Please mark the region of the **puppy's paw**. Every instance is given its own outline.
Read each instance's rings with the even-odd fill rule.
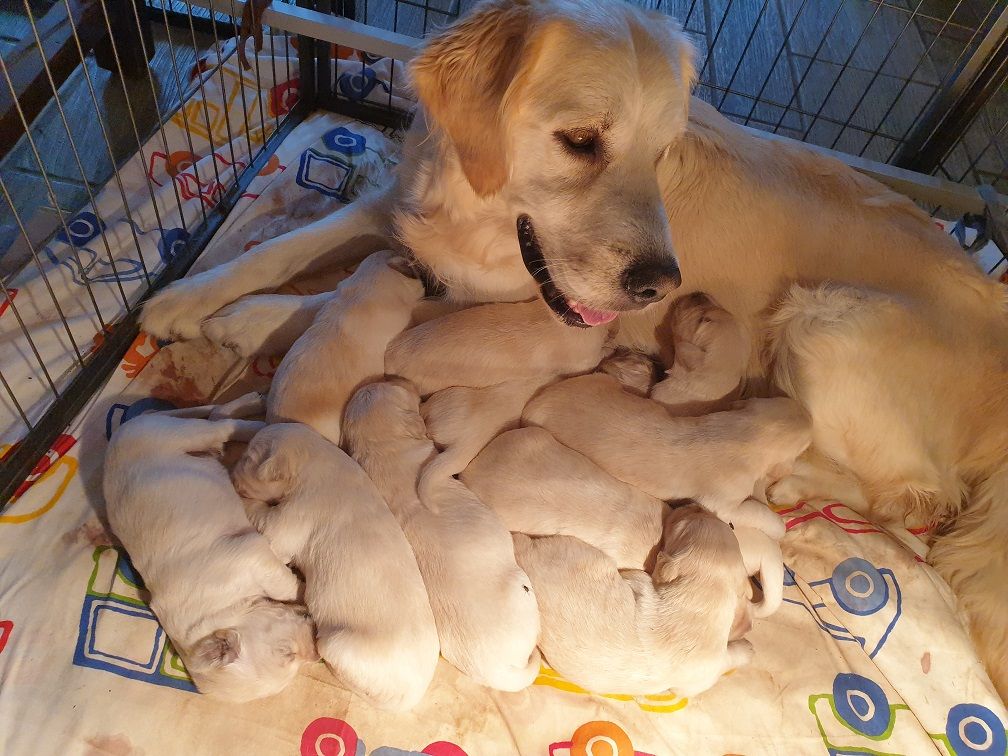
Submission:
[[[767,489],[767,499],[777,506],[794,505],[810,499],[822,498],[826,494],[821,491],[817,491],[814,479],[806,477],[800,474],[791,474],[770,485]]]
[[[202,333],[209,341],[232,351],[240,358],[246,359],[259,355],[277,355],[285,353],[300,336],[311,321],[308,317],[301,319],[303,298],[298,296],[265,294],[246,296],[220,310],[202,324]]]
[[[619,349],[599,364],[599,371],[615,378],[627,389],[639,395],[647,396],[658,377],[658,368],[656,364],[648,355],[625,349]]]

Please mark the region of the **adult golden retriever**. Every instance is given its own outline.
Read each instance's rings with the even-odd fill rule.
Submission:
[[[262,244],[236,260],[170,286],[146,307],[143,324],[155,336],[227,335],[241,349],[243,323],[267,330],[311,321],[318,299],[249,298],[209,317],[244,294],[278,286],[291,277],[324,265],[353,262],[398,238],[456,300],[475,302],[544,298],[559,318],[573,327],[603,324],[619,316],[619,341],[655,352],[671,293],[706,292],[757,331],[769,308],[769,336],[757,341],[751,370],[797,398],[813,416],[815,445],[845,475],[856,475],[867,506],[876,516],[942,521],[929,560],[955,588],[1000,695],[1008,697],[1008,299],[1004,287],[982,275],[947,236],[907,199],[833,160],[751,135],[689,95],[694,76],[693,51],[676,24],[662,15],[606,0],[487,0],[467,17],[429,42],[410,68],[421,106],[393,186],[302,229]],[[778,490],[803,495],[816,493],[817,478],[807,476]]]

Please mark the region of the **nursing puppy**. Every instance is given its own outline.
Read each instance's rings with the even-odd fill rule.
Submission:
[[[597,549],[567,535],[535,538],[514,534],[516,560],[527,572],[539,598],[542,628],[539,645],[548,663],[564,677],[591,691],[646,695],[672,691],[681,696],[694,696],[711,687],[726,671],[744,665],[752,657],[752,645],[740,639],[750,626],[747,576],[731,528],[697,505],[689,505],[673,510],[666,519],[662,544],[652,576],[640,570],[619,570],[615,562]]]
[[[543,428],[528,427],[505,432],[487,445],[462,473],[461,479],[485,504],[493,509],[509,531],[536,536],[563,535],[575,537],[601,551],[620,569],[651,570],[661,538],[664,518],[669,509],[664,502],[612,477],[585,456],[562,445]]]
[[[448,476],[429,478],[418,492],[417,483],[422,468],[437,452],[427,436],[419,410],[420,398],[414,388],[398,381],[372,384],[360,389],[348,405],[343,434],[351,452],[381,491],[411,544],[426,585],[441,642],[442,656],[477,682],[500,690],[515,691],[528,687],[538,673],[540,658],[536,646],[540,625],[537,605],[527,575],[516,565],[511,538],[498,517],[457,480]]]
[[[210,407],[179,411],[187,418],[170,413],[145,414],[122,425],[111,438],[106,457],[103,485],[109,524],[143,578],[151,597],[150,605],[200,691],[230,701],[242,702],[276,694],[289,684],[304,662],[317,660],[312,623],[303,606],[295,605],[300,581],[272,551],[268,542],[252,527],[218,457],[227,441],[247,441],[264,424],[241,419],[206,420]]]
[[[453,386],[480,388],[493,386],[503,381],[539,381],[541,386],[558,376],[582,373],[594,368],[603,357],[608,328],[572,329],[559,322],[544,303],[539,299],[528,302],[486,304],[451,313],[410,329],[390,342],[385,357],[385,373],[410,380],[423,397]]]
[[[296,341],[277,369],[268,398],[266,419],[270,422],[301,422],[311,427],[335,444],[340,444],[340,426],[345,406],[355,390],[362,384],[383,378],[385,370],[384,354],[389,341],[408,326],[414,310],[424,295],[424,286],[410,271],[404,259],[391,252],[380,252],[372,255],[362,262],[353,275],[341,283],[332,299],[322,308],[311,327]]]
[[[673,354],[664,378],[651,388],[650,397],[663,404],[673,413],[680,416],[694,416],[727,410],[739,398],[752,352],[752,337],[744,325],[705,294],[696,293],[679,299],[670,310],[670,334]]]
[[[666,515],[671,511],[667,504],[611,476],[581,454],[562,445],[542,428],[528,427],[507,432],[494,439],[463,472],[461,480],[500,516],[506,527],[513,532],[534,536],[569,535],[601,551],[616,564],[617,569],[653,570]],[[759,579],[764,597],[753,605],[754,617],[767,617],[779,608],[783,597],[783,563],[779,541],[785,532],[782,519],[760,502],[749,499],[733,511],[731,524],[748,575]]]
[[[301,571],[305,578],[305,601],[316,621],[319,652],[341,684],[377,707],[392,710],[410,709],[420,701],[433,677],[438,659],[438,638],[425,587],[409,544],[375,487],[362,470],[344,452],[304,424],[273,424],[256,434],[233,471],[234,487],[246,500],[250,518],[277,552]]]
[[[477,388],[458,386],[437,391],[421,404],[420,410],[429,437],[442,452],[423,469],[422,478],[455,476],[462,472],[485,446],[502,433],[519,425],[522,412],[529,399],[540,388],[542,379],[506,381],[492,386]]]
[[[809,420],[800,407],[790,399],[754,399],[738,403],[735,410],[696,417],[673,417],[660,403],[624,391],[616,378],[599,373],[568,379],[543,390],[524,408],[523,424],[544,427],[562,444],[581,453],[611,475],[661,500],[694,499],[728,522],[737,506],[751,495],[756,484],[767,477],[779,477],[780,471],[787,469],[812,441]]]

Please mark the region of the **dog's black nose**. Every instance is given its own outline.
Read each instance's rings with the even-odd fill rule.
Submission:
[[[661,299],[681,284],[681,276],[679,268],[674,261],[663,261],[659,262],[649,261],[632,265],[625,272],[623,278],[623,287],[631,297],[638,303],[645,304],[657,301]]]

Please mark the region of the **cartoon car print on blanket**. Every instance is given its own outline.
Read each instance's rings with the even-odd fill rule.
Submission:
[[[836,566],[828,578],[800,584],[793,571],[785,565],[785,603],[802,607],[808,611],[818,626],[836,640],[857,642],[872,659],[881,651],[902,614],[902,593],[895,575],[889,568],[877,568],[866,560],[859,557],[850,557]]]
[[[653,756],[640,751],[636,751],[627,733],[615,723],[607,721],[590,721],[577,728],[569,740],[550,744],[548,752],[549,756],[620,756]]]
[[[534,685],[541,685],[581,695],[597,695],[608,699],[620,701],[633,701],[641,710],[652,713],[671,713],[684,709],[688,703],[688,699],[679,697],[672,693],[641,696],[614,693],[594,694],[561,677],[556,671],[542,664],[539,674],[533,682]]]
[[[886,744],[898,739],[903,726],[919,727],[918,720],[905,703],[891,704],[887,695],[879,684],[863,676],[850,673],[840,673],[834,679],[832,693],[809,696],[809,708],[816,722],[829,756],[905,756]],[[1008,747],[1005,725],[993,711],[979,704],[964,703],[953,706],[948,712],[944,733],[928,733],[938,752],[950,756],[1002,756]]]
[[[321,717],[312,721],[305,729],[302,734],[300,749],[301,756],[367,756],[365,744],[351,725],[342,720],[330,717]],[[384,745],[371,751],[370,756],[468,756],[467,752],[457,745],[444,741],[438,741],[428,745],[421,751],[404,750]]]
[[[73,660],[73,665],[112,673],[130,679],[192,692],[197,692],[184,666],[153,613],[141,597],[143,583],[124,553],[110,546],[98,546],[92,554],[94,565],[85,591]]]

